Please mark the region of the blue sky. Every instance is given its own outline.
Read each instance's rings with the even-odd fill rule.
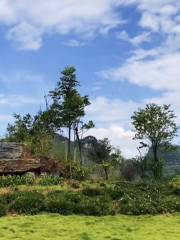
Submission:
[[[142,107],[148,102],[155,102],[159,104],[170,103],[177,114],[177,123],[180,124],[180,86],[179,82],[180,74],[180,0],[60,0],[45,1],[41,0],[0,0],[0,110],[0,129],[1,137],[5,132],[7,123],[12,121],[12,113],[36,113],[40,107],[44,108],[44,101],[43,96],[50,90],[54,88],[63,68],[69,65],[74,65],[77,69],[77,74],[81,84],[80,91],[84,94],[88,94],[92,103],[87,110],[87,117],[95,122],[96,127],[88,133],[100,138],[108,136],[114,145],[119,146],[125,156],[129,157],[137,155],[137,143],[132,140],[133,134],[130,117],[138,107]],[[179,143],[178,137],[175,143]]]

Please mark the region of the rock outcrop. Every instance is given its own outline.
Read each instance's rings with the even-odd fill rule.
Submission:
[[[9,174],[22,174],[30,171],[34,172],[38,172],[40,170],[41,166],[40,159],[32,158],[34,157],[28,158],[24,156],[28,155],[26,153],[25,147],[21,144],[10,142],[1,142],[0,145],[0,175]]]

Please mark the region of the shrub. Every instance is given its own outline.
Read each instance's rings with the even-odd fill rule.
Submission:
[[[16,193],[16,197],[10,204],[9,209],[12,213],[13,212],[21,214],[35,214],[39,213],[45,209],[44,204],[44,196],[41,194],[37,192],[22,192],[17,194]]]
[[[112,202],[110,198],[106,196],[97,196],[99,197],[87,198],[89,197],[83,198],[82,197],[82,202],[79,204],[81,204],[80,209],[81,209],[81,213],[85,215],[100,216],[106,215],[113,214]]]
[[[87,187],[82,190],[83,195],[90,197],[99,196],[100,195],[104,195],[105,193],[104,189],[102,188],[97,188]]]
[[[47,196],[46,203],[46,210],[47,212],[58,213],[65,215],[74,214],[93,215],[98,216],[110,214],[112,211],[112,204],[109,198],[104,196],[98,197],[89,198],[89,197],[81,195],[80,193],[60,192],[54,192],[56,193],[51,193]]]
[[[178,195],[180,195],[180,176],[178,176],[174,177],[169,183],[170,188],[171,187],[175,194],[176,193]]]
[[[5,205],[1,203],[0,206],[0,217],[7,215],[6,214],[6,209]]]
[[[48,186],[59,185],[61,182],[61,178],[57,176],[48,175],[46,176],[41,177],[38,183],[43,186]]]
[[[81,205],[77,204],[81,201],[81,195],[77,193],[67,192],[62,192],[59,191],[55,192],[49,193],[46,199],[46,211],[48,212],[55,213],[59,213],[65,215],[67,215],[75,213],[79,213],[79,206]]]
[[[132,181],[136,179],[137,177],[141,177],[142,176],[142,172],[140,163],[138,161],[134,160],[128,160],[126,161],[125,161],[121,167],[121,175],[124,179],[128,181]]]
[[[142,183],[136,184],[125,182],[118,182],[120,183],[109,184],[105,187],[97,185],[97,187],[87,186],[81,191],[55,191],[49,192],[44,195],[38,192],[33,191],[27,192],[21,192],[17,191],[6,194],[0,195],[0,216],[5,214],[6,212],[22,214],[35,214],[44,211],[52,213],[57,213],[65,215],[76,214],[99,216],[118,213],[131,215],[152,214],[171,213],[180,212],[180,197],[173,194],[168,190],[168,186],[157,184],[148,184]]]
[[[0,177],[0,187],[8,187],[12,186],[25,185],[30,185],[34,184],[35,180],[35,178],[28,176],[20,176],[16,175],[18,176],[4,176]]]
[[[82,181],[88,179],[89,173],[89,169],[87,167],[76,165],[78,164],[75,164],[71,166],[67,164],[66,166],[67,172],[67,176],[65,177],[70,178],[71,173],[72,174],[72,178],[77,180]],[[71,168],[71,172],[70,170]]]
[[[67,185],[73,187],[71,188],[79,189],[81,185],[79,181],[78,180],[70,179],[66,181],[66,183]]]

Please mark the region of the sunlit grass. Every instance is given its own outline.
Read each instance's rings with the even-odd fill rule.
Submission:
[[[71,187],[67,185],[59,185],[47,186],[35,185],[29,186],[31,185],[18,185],[20,186],[8,187],[0,188],[0,195],[3,194],[10,193],[18,190],[19,191],[25,192],[28,191],[37,191],[41,192],[45,193],[43,192],[59,191],[72,190],[72,187]]]
[[[59,239],[66,240],[107,240],[105,239],[114,240],[176,240],[180,239],[180,214],[176,215],[145,216],[137,217],[119,216],[97,217],[73,216],[47,215],[6,217],[0,218],[0,239],[3,240],[17,239],[32,240],[55,240]]]

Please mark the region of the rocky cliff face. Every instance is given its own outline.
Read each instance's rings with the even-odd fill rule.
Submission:
[[[35,172],[39,171],[39,170],[41,166],[40,161],[39,159],[31,158],[27,158],[25,153],[25,149],[23,145],[21,144],[10,142],[3,142],[1,143],[0,144],[0,175],[9,174],[19,174],[31,171]]]
[[[0,143],[0,161],[3,160],[7,160],[5,161],[12,160],[20,160],[22,158],[23,154],[23,145],[21,144],[10,142],[10,143],[9,143],[4,142]]]

